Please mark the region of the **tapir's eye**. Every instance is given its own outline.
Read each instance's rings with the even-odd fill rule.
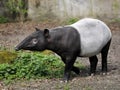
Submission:
[[[32,38],[32,43],[35,44],[37,44],[38,40],[34,38],[33,40]]]

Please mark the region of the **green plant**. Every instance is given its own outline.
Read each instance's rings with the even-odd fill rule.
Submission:
[[[6,2],[6,6],[12,15],[13,19],[14,18],[20,17],[19,18],[22,22],[24,20],[24,16],[27,12],[27,9],[25,7],[26,4],[25,3],[26,0],[25,1],[23,0],[9,0]]]
[[[70,88],[69,84],[65,84],[64,89],[65,90],[70,90]]]
[[[0,46],[0,51],[6,50],[6,47],[2,46]]]
[[[111,22],[115,22],[119,23],[120,22],[120,18],[115,18],[111,20]]]
[[[4,80],[4,82],[8,83],[15,80],[26,79],[31,79],[48,78],[59,78],[63,76],[64,65],[62,61],[61,62],[60,58],[55,56],[56,55],[50,54],[51,53],[45,55],[44,53],[36,52],[23,52],[19,51],[21,52],[11,52],[16,56],[17,54],[17,56],[13,61],[12,59],[12,63],[6,63],[0,64],[0,80]],[[75,65],[80,67],[80,69],[83,68],[84,70],[84,66],[82,65],[78,62],[76,62]],[[11,51],[7,52],[8,51],[2,53],[7,57],[9,56],[7,56],[8,55],[11,56],[10,52]],[[64,90],[69,90],[69,87],[67,86],[65,86]],[[6,53],[8,54],[6,55]]]
[[[26,52],[19,52],[17,57],[12,64],[9,64],[5,63],[0,65],[0,78],[1,80],[5,80],[5,82],[7,82],[17,79],[25,78],[23,79],[38,78],[58,78],[62,76],[63,74],[63,64],[60,59],[61,58],[56,57],[53,55],[45,55],[38,52],[33,53],[33,52],[28,53]]]
[[[76,66],[80,68],[80,70],[85,70],[86,69],[85,65],[83,65],[80,61],[76,61],[75,63],[75,67]]]
[[[66,23],[67,24],[72,24],[78,21],[80,19],[76,18],[69,18]]]
[[[0,23],[4,23],[8,22],[8,18],[4,17],[5,16],[0,16]]]

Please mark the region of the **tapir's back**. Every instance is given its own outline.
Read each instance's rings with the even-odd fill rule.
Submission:
[[[96,19],[86,18],[84,19],[83,19],[69,26],[75,27],[74,28],[79,32],[80,36],[80,45],[81,43],[80,49],[81,51],[80,56],[86,56],[88,57],[93,56],[99,53],[101,50],[108,42],[111,38],[111,32],[110,30],[105,23],[101,21]]]

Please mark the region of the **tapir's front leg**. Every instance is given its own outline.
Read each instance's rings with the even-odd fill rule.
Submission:
[[[73,65],[72,71],[76,73],[78,76],[80,73],[80,69],[78,67],[74,66]]]
[[[69,80],[71,71],[73,69],[73,65],[75,61],[76,57],[74,56],[72,56],[68,54],[66,57],[65,66],[64,74],[64,78],[63,78],[66,83],[68,80]],[[68,55],[69,55],[69,56],[68,57]]]
[[[73,65],[72,69],[70,70],[72,71],[79,75],[80,73],[80,72],[79,68]],[[66,57],[64,56],[60,57],[62,58],[62,60],[66,66]]]

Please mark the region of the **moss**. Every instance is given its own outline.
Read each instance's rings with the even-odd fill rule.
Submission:
[[[0,51],[0,63],[9,63],[14,60],[17,56],[18,55],[14,52],[6,51]]]

